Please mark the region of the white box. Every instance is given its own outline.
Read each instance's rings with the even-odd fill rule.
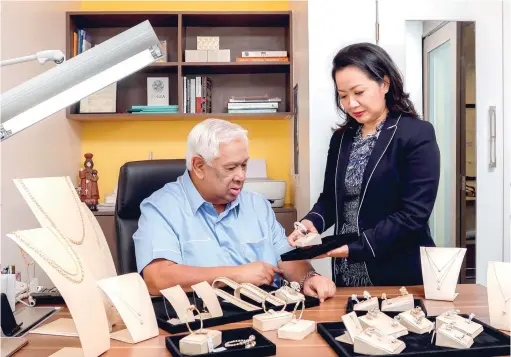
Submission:
[[[162,106],[169,105],[169,77],[147,77],[147,106]]]
[[[204,50],[185,50],[185,62],[207,62],[208,60],[208,51]]]
[[[197,36],[197,50],[219,50],[219,37],[217,36]]]
[[[225,49],[221,50],[208,50],[207,53],[208,58],[208,62],[230,62],[230,50],[228,49]]]

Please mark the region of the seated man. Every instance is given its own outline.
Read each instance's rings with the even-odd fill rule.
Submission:
[[[174,182],[167,184],[141,203],[141,215],[134,239],[138,272],[142,273],[151,295],[159,295],[161,290],[178,284],[186,290],[190,290],[190,286],[205,280],[211,284],[216,277],[227,277],[241,283],[252,283],[258,286],[275,284],[276,274],[281,274],[289,281],[296,281],[300,283],[305,294],[318,297],[321,301],[334,295],[336,286],[331,280],[316,273],[308,261],[281,262],[280,255],[292,249],[282,227],[276,220],[275,215],[268,201],[262,195],[242,190],[249,157],[247,131],[237,125],[220,119],[208,119],[195,126],[188,136],[186,159],[187,170]]]

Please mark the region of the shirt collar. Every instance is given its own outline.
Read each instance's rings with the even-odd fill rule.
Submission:
[[[195,186],[191,178],[188,170],[187,169],[183,175],[183,188],[193,213],[195,215],[202,205],[206,202],[201,195]],[[226,205],[225,213],[233,209],[238,208],[234,212],[238,215],[239,207],[239,194],[236,199]]]

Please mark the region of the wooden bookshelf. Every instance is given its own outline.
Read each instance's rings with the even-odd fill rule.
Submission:
[[[67,54],[73,54],[73,32],[79,29],[85,29],[91,37],[93,45],[97,45],[139,23],[149,20],[159,39],[167,41],[167,50],[168,62],[157,62],[122,80],[117,83],[117,94],[116,113],[108,114],[80,114],[78,104],[73,105],[67,109],[67,117],[72,120],[83,121],[147,121],[203,119],[209,117],[215,117],[233,120],[249,119],[256,120],[284,120],[291,117],[293,93],[292,28],[291,12],[67,12]],[[170,104],[179,106],[179,114],[150,114],[136,115],[125,112],[133,105],[147,105],[146,79],[152,76],[169,77],[170,91]],[[212,113],[190,114],[184,112],[183,104],[184,92],[183,79],[187,76],[208,76],[212,82]],[[228,114],[226,108],[228,99],[232,96],[254,96],[256,95],[279,96],[282,100],[277,113],[245,114]],[[231,62],[207,62],[195,63],[185,62],[185,50],[196,49],[198,36],[220,36],[220,49],[231,49]],[[284,50],[288,52],[289,62],[235,62],[244,50]]]

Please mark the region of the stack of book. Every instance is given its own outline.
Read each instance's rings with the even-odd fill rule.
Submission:
[[[231,97],[227,105],[227,109],[228,113],[237,114],[260,113],[275,113],[278,111],[279,103],[281,102],[281,98],[277,97],[259,96],[253,97]]]
[[[289,62],[289,57],[288,59],[287,51],[243,51],[241,57],[236,58],[236,62],[261,62],[259,61],[268,62]]]
[[[212,113],[212,82],[209,77],[201,76],[195,77],[184,77],[183,80],[184,95],[183,102],[184,113]]]
[[[92,47],[92,42],[90,34],[85,30],[83,29],[77,29],[73,34],[73,56],[76,56],[81,53],[84,52]]]
[[[178,113],[178,105],[158,106],[141,106],[133,105],[132,108],[127,110],[128,113],[137,114],[173,114]]]

